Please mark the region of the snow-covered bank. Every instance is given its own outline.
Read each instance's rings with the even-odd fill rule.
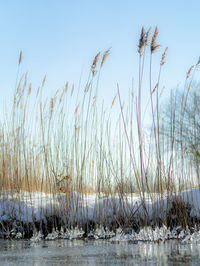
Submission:
[[[0,237],[12,238],[33,237],[34,241],[43,238],[49,239],[62,238],[70,239],[87,237],[96,239],[101,238],[111,239],[113,241],[121,241],[119,240],[132,241],[144,240],[151,241],[165,240],[170,238],[191,239],[198,238],[199,233],[200,215],[200,188],[194,189],[171,195],[167,194],[162,195],[156,194],[146,194],[143,200],[136,194],[123,195],[123,199],[117,195],[113,196],[99,195],[86,195],[82,196],[75,193],[67,194],[60,194],[30,193],[24,192],[18,193],[10,191],[2,191],[0,198]],[[196,233],[195,237],[190,235]]]

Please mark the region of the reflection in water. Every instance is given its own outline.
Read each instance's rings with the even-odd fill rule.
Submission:
[[[199,265],[200,257],[200,244],[184,244],[175,240],[167,241],[164,243],[149,243],[139,242],[136,244],[124,242],[118,243],[111,243],[110,241],[100,240],[88,240],[90,241],[76,240],[72,241],[66,240],[42,241],[35,243],[27,240],[12,241],[0,240],[0,265],[61,265],[65,264],[70,265],[122,265],[168,265],[166,264],[175,265]]]

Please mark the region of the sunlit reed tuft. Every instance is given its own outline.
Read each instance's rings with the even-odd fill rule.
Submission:
[[[149,41],[150,31],[151,33],[151,27],[150,27],[145,35],[145,38],[144,43],[145,41],[145,46],[147,46]]]
[[[161,66],[165,64],[166,60],[166,56],[168,49],[168,47],[166,47],[164,53],[162,55],[160,66],[161,64]]]
[[[46,75],[45,75],[42,82],[42,86],[43,88],[46,80]]]
[[[22,60],[22,51],[20,51],[19,62],[18,60],[18,65],[20,65]]]
[[[141,34],[140,36],[138,48],[139,48],[138,51],[141,57],[143,54],[143,53],[145,45],[145,31],[144,27],[142,27]]]
[[[158,29],[156,25],[156,27],[152,38],[151,47],[151,52],[152,54],[156,52],[156,51],[160,46],[160,45],[156,43],[157,38],[158,34]]]
[[[108,49],[108,51],[107,49],[103,55],[103,57],[101,63],[101,68],[103,66],[106,60],[110,53],[111,48]]]
[[[91,69],[92,71],[93,76],[94,76],[96,72],[96,67],[99,59],[100,53],[101,52],[98,52],[93,61]]]
[[[117,94],[116,94],[113,99],[112,101],[111,108],[114,106],[117,98]]]

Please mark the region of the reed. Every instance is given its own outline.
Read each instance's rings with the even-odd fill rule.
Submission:
[[[191,180],[191,173],[196,175],[196,180],[200,181],[199,174],[199,160],[197,150],[193,157],[184,157],[186,146],[184,142],[186,138],[185,121],[190,93],[192,74],[200,62],[190,68],[186,76],[185,94],[181,99],[181,111],[177,107],[177,98],[171,93],[168,125],[162,121],[160,107],[160,99],[162,92],[160,86],[162,68],[165,64],[168,48],[165,49],[158,64],[158,76],[154,78],[157,82],[153,88],[152,83],[152,65],[153,57],[161,44],[157,44],[158,28],[156,27],[151,40],[149,55],[147,50],[151,32],[151,28],[146,32],[143,26],[138,44],[139,62],[137,94],[133,94],[133,87],[130,92],[129,101],[124,103],[118,85],[117,92],[111,103],[109,111],[98,100],[98,88],[100,80],[100,73],[110,53],[110,48],[104,52],[100,62],[101,52],[97,53],[92,63],[87,80],[83,86],[77,87],[67,82],[64,86],[48,99],[44,99],[46,75],[42,81],[41,85],[36,91],[29,81],[27,73],[18,80],[18,75],[15,89],[11,116],[0,123],[0,151],[1,155],[0,168],[0,183],[1,191],[7,191],[7,199],[10,190],[19,193],[43,192],[56,201],[60,197],[65,196],[66,213],[61,209],[56,209],[52,204],[52,226],[56,226],[58,217],[63,217],[61,223],[70,226],[78,225],[84,226],[83,218],[86,214],[86,227],[90,228],[88,199],[91,195],[95,195],[95,207],[93,215],[98,224],[117,227],[124,224],[128,226],[135,224],[143,226],[148,225],[152,222],[149,213],[149,206],[146,202],[145,198],[147,194],[151,199],[155,221],[159,224],[160,220],[169,226],[176,222],[166,216],[166,209],[164,205],[164,194],[167,195],[167,205],[172,217],[175,210],[182,209],[178,214],[185,213],[185,223],[180,219],[182,225],[186,226],[189,222],[187,208],[179,198],[171,198],[173,193],[179,194],[183,189],[197,186],[199,183]],[[151,112],[152,127],[145,132],[142,118],[145,112],[143,108],[143,83],[144,75],[149,76],[149,103],[147,107]],[[198,107],[195,94],[193,106],[194,110],[193,116],[187,118],[190,123],[191,135],[186,135],[191,138],[192,145],[197,145],[198,131],[197,127],[198,123],[197,117]],[[129,206],[129,197],[133,198],[133,193],[139,194],[141,205],[134,209]],[[111,222],[108,215],[109,209],[113,210],[114,215]],[[118,106],[118,116],[111,114],[114,107]],[[22,65],[22,53],[20,52],[18,68]],[[100,199],[102,195],[106,198],[104,205],[100,204]],[[145,73],[145,64],[149,64],[149,69]],[[69,218],[71,212],[75,213],[73,219]],[[39,228],[43,226],[41,221]]]

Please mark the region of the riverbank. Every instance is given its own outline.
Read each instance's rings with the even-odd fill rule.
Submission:
[[[121,197],[117,195],[107,196],[103,194],[79,195],[78,193],[64,194],[51,194],[36,192],[29,193],[25,192],[2,191],[0,199],[0,238],[16,239],[27,238],[37,242],[41,239],[56,239],[60,238],[67,239],[82,239],[86,238],[101,239],[109,239],[112,241],[128,240],[126,241],[155,241],[171,239],[189,239],[199,238],[200,222],[200,188],[195,188],[181,192],[169,194],[165,193],[161,195],[157,193],[145,194],[143,198],[136,194],[126,194]]]

